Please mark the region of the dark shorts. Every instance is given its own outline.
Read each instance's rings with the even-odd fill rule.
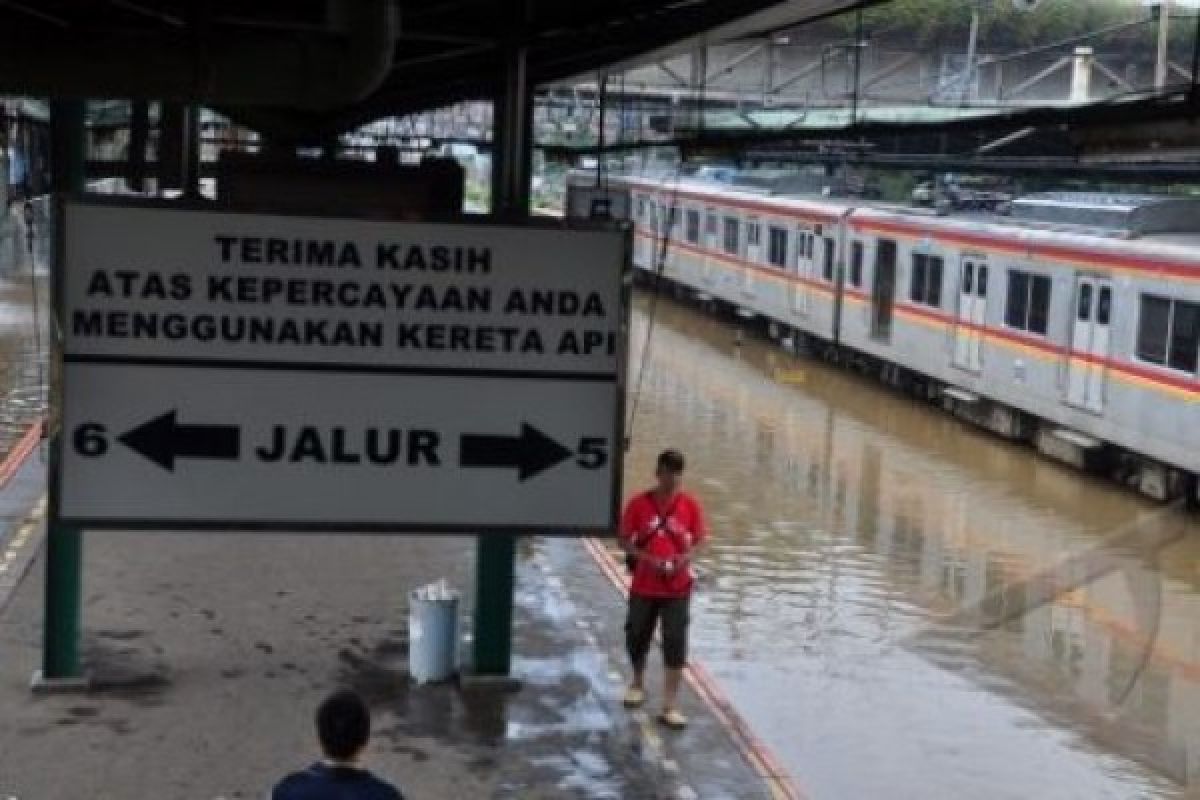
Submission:
[[[672,669],[683,669],[687,660],[687,635],[690,618],[690,597],[666,598],[648,597],[632,594],[629,598],[628,613],[625,629],[627,650],[632,663],[639,671],[644,668],[656,627],[661,619],[662,646],[665,666]]]

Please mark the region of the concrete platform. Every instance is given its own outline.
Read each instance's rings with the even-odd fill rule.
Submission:
[[[682,735],[659,730],[644,713],[629,715],[618,705],[624,670],[620,655],[621,600],[579,542],[564,540],[523,541],[518,578],[515,665],[521,689],[412,685],[406,673],[406,590],[442,576],[461,588],[470,584],[474,540],[449,538],[284,535],[95,533],[85,539],[85,655],[96,689],[85,695],[35,696],[28,687],[40,653],[43,564],[37,558],[0,617],[0,796],[39,798],[262,798],[277,777],[315,758],[311,718],[314,703],[334,687],[352,686],[374,707],[377,732],[369,754],[370,767],[398,783],[413,798],[756,798],[773,796],[716,711],[693,694],[684,699],[694,725]]]

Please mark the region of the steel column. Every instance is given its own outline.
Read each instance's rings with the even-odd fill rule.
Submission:
[[[494,100],[492,183],[491,207],[492,214],[508,221],[519,222],[529,217],[532,168],[531,139],[533,108],[527,65],[527,46],[523,39],[510,42],[505,48],[503,84]],[[476,566],[473,655],[472,671],[476,676],[505,677],[511,673],[513,602],[515,580],[516,536],[509,534],[491,534],[478,537]]]
[[[131,102],[130,117],[130,139],[129,143],[127,181],[130,189],[136,192],[144,192],[146,173],[146,150],[148,138],[149,112],[148,102],[143,100],[136,100]]]
[[[82,541],[80,529],[62,524],[58,516],[60,489],[56,475],[61,446],[62,433],[52,421],[50,447],[51,451],[45,565],[45,583],[42,667],[40,675],[35,676],[35,688],[52,688],[56,685],[72,684],[82,678],[80,651],[82,572]],[[84,100],[60,100],[53,102],[51,120],[53,189],[59,194],[83,193],[85,187],[85,149]],[[56,248],[56,281],[61,279],[61,252]],[[61,413],[61,398],[56,398],[51,420]]]

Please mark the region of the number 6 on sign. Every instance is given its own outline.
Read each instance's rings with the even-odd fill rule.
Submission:
[[[85,423],[76,427],[73,436],[73,443],[75,451],[84,457],[97,457],[102,456],[108,451],[108,445],[105,426],[97,423]]]
[[[580,441],[578,452],[577,465],[585,469],[599,469],[608,463],[607,441],[602,437],[583,437]]]

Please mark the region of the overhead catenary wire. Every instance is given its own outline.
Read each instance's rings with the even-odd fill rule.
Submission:
[[[638,370],[629,404],[629,415],[626,424],[626,446],[631,440],[635,429],[645,376],[648,365],[667,259],[669,255],[672,231],[679,220],[679,185],[685,163],[683,150],[677,146],[675,172],[671,181],[670,200],[665,212],[665,225],[660,222],[661,217],[655,217],[656,224],[653,234],[653,250],[652,291],[647,318],[646,336],[641,350]],[[703,111],[708,77],[700,69],[700,80],[695,88],[695,103],[699,110],[699,129],[703,130]]]
[[[650,354],[667,259],[670,248],[671,234],[678,216],[679,183],[683,168],[683,162],[681,158],[671,181],[670,201],[665,213],[666,225],[660,223],[661,215],[655,217],[656,226],[652,242],[654,246],[652,251],[653,263],[650,305],[647,314],[646,334],[640,354],[638,372],[634,383],[629,408],[629,417],[626,424],[626,436],[628,442],[633,435],[643,389],[643,385]]]

